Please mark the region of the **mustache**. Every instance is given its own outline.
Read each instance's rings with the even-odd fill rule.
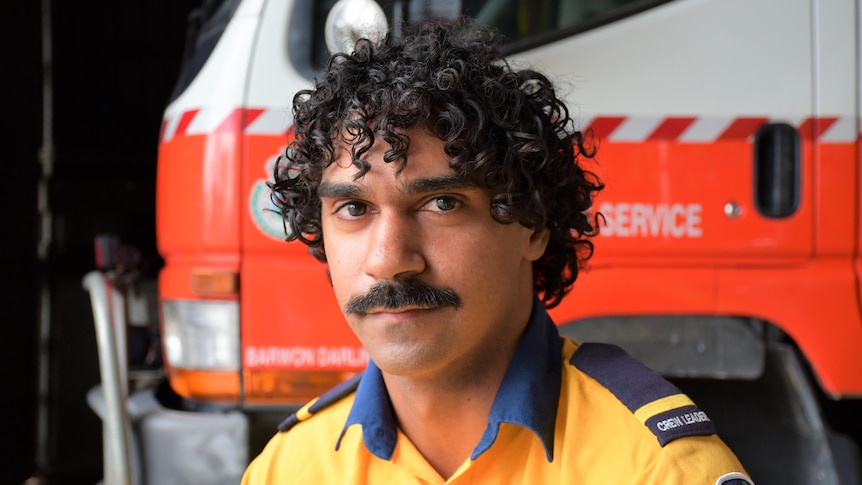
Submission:
[[[427,309],[447,307],[459,308],[462,303],[460,296],[453,290],[435,288],[420,280],[413,279],[397,282],[379,282],[372,285],[366,293],[351,298],[345,306],[344,314],[365,314],[374,309],[396,310],[407,307],[417,307]]]

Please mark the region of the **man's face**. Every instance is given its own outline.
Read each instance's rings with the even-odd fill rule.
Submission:
[[[491,218],[488,193],[460,179],[449,166],[442,142],[419,127],[403,131],[410,139],[408,163],[402,172],[396,174],[401,162],[385,163],[382,156],[390,145],[379,139],[365,157],[372,167],[361,179],[353,180],[358,170],[352,165],[349,147],[341,147],[336,161],[323,172],[319,193],[322,203],[321,216],[327,259],[336,296],[349,324],[377,365],[385,372],[401,375],[426,376],[458,366],[473,366],[519,336],[529,316],[533,300],[532,262],[541,256],[547,243],[547,231],[533,231],[516,223],[504,225]]]

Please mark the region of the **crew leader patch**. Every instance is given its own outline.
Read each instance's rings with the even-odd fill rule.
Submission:
[[[664,446],[671,441],[688,436],[708,436],[716,433],[713,423],[703,411],[698,408],[692,400],[671,383],[629,355],[621,348],[615,345],[600,343],[585,342],[581,344],[570,359],[570,363],[595,380],[617,397],[634,415],[643,424],[655,435],[660,445]]]

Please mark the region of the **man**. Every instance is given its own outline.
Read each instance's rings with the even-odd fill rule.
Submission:
[[[500,57],[495,34],[465,21],[458,23],[425,23],[397,38],[390,36],[379,45],[361,40],[352,54],[335,55],[315,88],[298,93],[293,103],[296,135],[278,169],[272,195],[284,215],[289,236],[307,243],[316,257],[327,263],[338,304],[371,358],[365,372],[309,404],[287,420],[246,472],[243,483],[455,483],[656,483],[750,484],[735,456],[716,435],[709,418],[673,386],[614,347],[563,340],[545,310],[562,300],[594,248],[588,238],[597,232],[597,220],[588,211],[602,183],[577,163],[594,155],[545,76],[530,70],[513,71]]]

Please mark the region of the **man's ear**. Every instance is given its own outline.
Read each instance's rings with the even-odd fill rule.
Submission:
[[[536,261],[544,254],[548,244],[550,236],[550,230],[546,227],[532,231],[528,243],[527,258],[531,261]]]

